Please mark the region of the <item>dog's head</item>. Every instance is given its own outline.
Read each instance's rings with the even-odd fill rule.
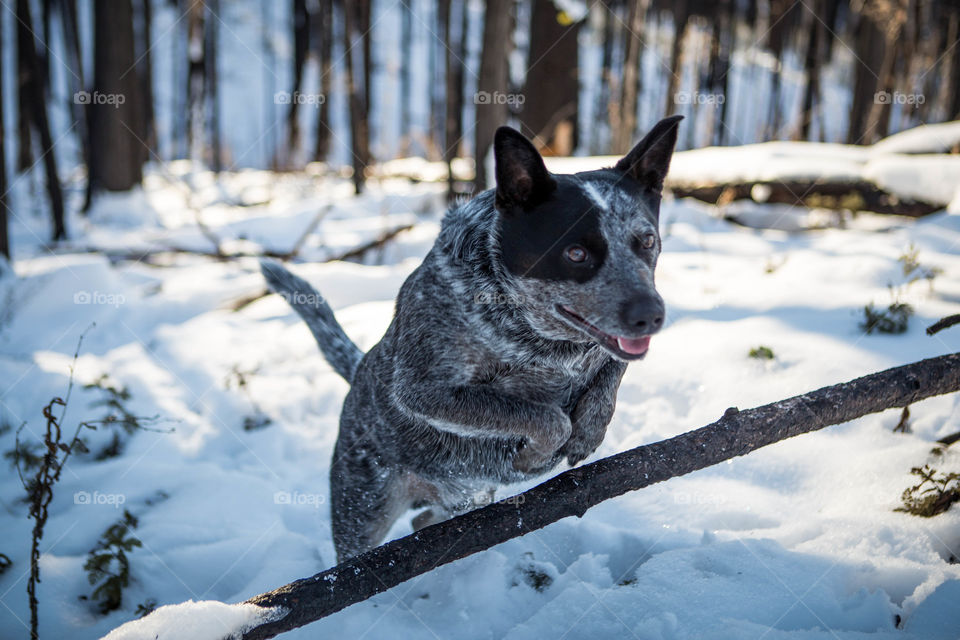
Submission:
[[[548,339],[596,343],[621,361],[639,359],[646,353],[650,339],[664,324],[664,302],[655,289],[654,272],[660,249],[658,222],[662,187],[676,141],[680,115],[662,120],[613,168],[570,175],[549,174],[536,148],[517,131],[503,126],[496,132],[494,146],[496,169],[496,207],[499,213],[499,241],[503,263],[518,293],[520,306],[532,328]]]

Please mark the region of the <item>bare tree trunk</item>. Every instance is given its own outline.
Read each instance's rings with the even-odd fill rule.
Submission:
[[[48,196],[50,202],[53,227],[52,239],[56,241],[66,239],[63,198],[58,174],[55,149],[50,130],[47,112],[47,105],[42,84],[39,80],[41,76],[40,63],[32,33],[32,23],[29,0],[18,0],[16,16],[18,23],[18,31],[24,28],[27,32],[23,39],[22,52],[25,56],[26,66],[31,79],[25,84],[28,91],[28,103],[34,124],[40,136]]]
[[[21,0],[17,0],[16,28],[17,40],[17,48],[16,65],[17,69],[16,82],[18,90],[17,95],[17,151],[16,172],[21,173],[30,169],[33,164],[32,133],[31,125],[33,118],[31,103],[32,88],[31,83],[35,81],[31,68],[31,50],[36,57],[34,38],[30,28],[22,20]]]
[[[175,159],[184,158],[188,155],[185,147],[186,139],[186,123],[187,99],[182,90],[186,83],[182,82],[187,57],[184,53],[187,46],[186,42],[189,36],[184,28],[176,28],[169,34],[174,43],[170,48],[171,55],[170,66],[170,98],[171,126],[169,159]],[[178,12],[182,12],[182,8],[179,4],[180,0],[176,0]]]
[[[649,7],[649,0],[631,0],[628,13],[627,30],[625,35],[626,45],[618,124],[613,135],[612,151],[616,154],[623,154],[629,151],[636,133],[638,97],[641,87],[641,77],[639,70],[643,48],[643,33],[646,17]]]
[[[51,90],[50,83],[51,74],[50,71],[50,52],[48,48],[52,42],[52,31],[51,27],[52,9],[52,4],[53,0],[41,0],[42,44],[44,45],[37,49],[37,53],[44,98],[49,99]]]
[[[205,39],[205,0],[185,0],[190,3],[186,11],[187,35],[187,71],[186,80],[187,114],[186,132],[187,138],[187,157],[195,162],[203,159],[205,107],[204,93],[205,83]]]
[[[771,95],[768,111],[766,126],[766,137],[775,139],[780,137],[784,109],[781,104],[784,54],[789,36],[798,12],[795,8],[799,3],[792,0],[770,0],[770,19],[771,23],[767,34],[769,47],[777,62],[772,79]]]
[[[903,9],[903,0],[879,7],[871,5],[871,9],[865,17],[873,22],[881,34],[882,56],[871,61],[880,60],[881,64],[877,73],[878,79],[877,87],[880,93],[876,94],[869,108],[862,143],[871,143],[887,135],[889,130],[892,96],[895,90],[896,64],[904,56],[903,43],[901,39],[904,15],[899,9]],[[880,96],[887,96],[887,100],[881,100]]]
[[[870,129],[871,113],[879,86],[880,78],[869,65],[878,60],[883,60],[885,55],[885,41],[884,34],[875,22],[865,12],[851,13],[851,19],[855,21],[856,41],[854,47],[857,60],[854,72],[853,98],[851,106],[847,143],[852,144],[869,143],[874,137],[874,133]]]
[[[329,152],[331,133],[329,103],[331,96],[333,65],[333,43],[334,39],[333,0],[319,0],[319,10],[317,18],[318,27],[317,50],[319,59],[320,79],[319,85],[323,99],[319,106],[316,133],[316,144],[314,152],[314,161],[320,161],[325,160]]]
[[[138,62],[136,68],[141,83],[142,117],[143,127],[139,134],[145,145],[143,152],[145,162],[158,152],[158,146],[154,102],[152,63],[152,0],[140,0],[138,14],[139,18],[136,31],[140,47],[134,51]]]
[[[690,17],[689,0],[677,0],[673,14],[675,29],[671,52],[670,65],[670,74],[664,110],[667,115],[675,114],[677,105],[675,95],[678,91],[682,69],[682,56],[686,32]]]
[[[276,2],[262,2],[260,5],[261,47],[264,53],[264,64],[260,65],[263,85],[266,89],[266,94],[272,98],[265,112],[266,118],[261,126],[265,132],[262,138],[263,155],[268,161],[271,169],[277,169],[277,137],[273,132],[273,127],[276,114],[276,90],[282,88],[275,85],[276,76],[273,70],[276,62],[275,47],[271,35],[272,31],[273,13],[276,6]]]
[[[344,39],[350,116],[351,142],[353,161],[353,183],[357,194],[362,193],[365,183],[365,172],[370,160],[367,97],[365,80],[368,76],[365,60],[360,75],[363,86],[358,86],[356,58],[357,49],[354,45],[356,40],[369,40],[369,34],[364,31],[358,31],[359,27],[358,21],[362,25],[362,14],[369,11],[361,5],[368,5],[370,0],[361,0],[354,3],[345,3],[343,7],[344,19]],[[363,45],[361,51],[366,50],[368,45]]]
[[[511,0],[486,0],[485,7],[482,46],[477,92],[474,98],[476,109],[475,146],[474,144],[476,169],[473,192],[478,193],[486,189],[487,179],[484,161],[491,146],[496,128],[506,123],[509,114],[507,103],[493,99],[494,92],[507,93],[509,81],[507,64],[512,42],[513,21]]]
[[[209,125],[211,169],[218,174],[222,169],[223,160],[221,134],[219,90],[218,52],[219,48],[219,30],[220,0],[207,0],[208,10],[212,15],[212,19],[207,20],[207,25],[205,41],[205,52],[207,91],[209,104]]]
[[[715,99],[714,103],[708,106],[713,108],[713,123],[710,144],[722,144],[728,136],[728,128],[726,124],[727,112],[729,101],[727,97],[731,55],[733,50],[735,31],[731,28],[735,23],[734,19],[735,3],[728,0],[721,0],[714,5],[711,36],[710,57],[706,85]]]
[[[358,21],[357,28],[362,44],[363,60],[362,93],[363,99],[361,103],[364,127],[364,136],[365,160],[368,166],[372,160],[370,149],[371,131],[370,114],[374,96],[373,92],[372,73],[373,60],[372,53],[373,38],[371,33],[372,23],[372,8],[373,0],[358,0],[356,4],[358,11]]]
[[[608,6],[604,3],[597,3],[596,8],[603,14],[603,39],[600,74],[600,81],[595,109],[596,121],[600,122],[602,117],[608,125],[612,139],[614,135],[614,131],[619,120],[619,110],[615,118],[610,102],[612,87],[614,83],[611,70],[616,29],[619,22],[616,18],[613,8]],[[591,147],[590,152],[595,155],[609,152],[608,147],[601,146],[599,132],[595,130],[591,136]]]
[[[131,0],[117,0],[113,3],[94,3],[94,91],[88,105],[91,125],[90,138],[91,164],[88,169],[90,194],[101,190],[126,191],[142,182],[142,166],[145,156],[144,144],[139,137],[143,130],[142,117],[142,85],[135,68],[135,57],[133,27],[133,12]]]
[[[288,137],[286,147],[281,154],[283,166],[288,169],[292,168],[291,163],[301,145],[300,128],[298,119],[299,105],[299,95],[301,91],[304,67],[309,49],[309,17],[306,0],[292,0],[293,30],[294,53],[293,58],[293,84],[287,119]]]
[[[400,80],[400,94],[401,108],[400,129],[401,139],[406,141],[407,149],[401,148],[401,154],[409,154],[410,141],[412,137],[412,106],[411,101],[413,77],[413,64],[404,64],[402,69]],[[400,46],[401,54],[407,61],[412,60],[412,8],[409,1],[401,2],[401,41]]]
[[[522,108],[519,119],[536,146],[549,155],[567,156],[572,154],[578,143],[578,122],[579,82],[578,69],[579,53],[578,36],[582,22],[567,24],[561,22],[558,8],[552,0],[534,0],[530,27],[530,48]]]
[[[4,91],[3,55],[0,55],[0,254],[9,261],[12,257],[8,231],[8,183],[7,179],[4,107],[5,98]],[[6,10],[1,10],[0,15],[0,33],[5,33]]]
[[[811,0],[811,5],[806,7],[808,18],[805,23],[808,34],[805,50],[804,65],[804,71],[806,82],[801,110],[801,121],[798,133],[795,138],[801,140],[808,140],[816,106],[819,102],[820,94],[820,67],[821,61],[820,50],[820,40],[825,35],[823,25],[818,16],[823,13],[825,4],[824,0]]]
[[[901,34],[897,46],[900,52],[894,64],[895,84],[911,91],[919,90],[914,83],[914,68],[916,57],[922,54],[920,33],[923,17],[920,0],[904,0],[903,13],[904,19],[900,29]],[[916,103],[903,105],[898,114],[899,122],[890,125],[897,131],[908,128],[917,124],[916,117],[920,106]]]
[[[447,166],[447,201],[454,201],[456,194],[452,162],[457,157],[462,133],[463,88],[464,42],[466,37],[465,19],[468,13],[466,5],[457,3],[462,17],[460,33],[454,39],[452,26],[454,22],[450,0],[439,0],[438,11],[444,31],[445,55],[445,116],[443,158]]]
[[[81,153],[81,160],[85,166],[89,161],[89,145],[88,134],[89,124],[86,120],[86,112],[84,107],[75,97],[85,89],[83,63],[77,18],[76,0],[58,0],[58,7],[65,50],[65,61],[68,71],[67,78],[68,108],[72,118],[71,126],[76,131]]]
[[[947,15],[939,5],[932,0],[924,0],[920,6],[922,19],[916,29],[919,39],[918,48],[920,52],[919,69],[919,88],[926,98],[917,110],[917,119],[920,123],[930,121],[931,115],[940,109],[947,113],[946,103],[949,99],[949,68],[953,60],[949,55],[941,59],[941,51],[946,51],[945,41],[956,42],[958,34],[957,14]],[[920,38],[920,33],[925,26],[930,30]]]
[[[946,114],[948,119],[956,120],[960,119],[960,50],[950,44],[953,49],[949,66],[949,80],[945,87],[946,94],[949,98]],[[950,13],[948,32],[952,38],[951,43],[956,43],[960,32],[960,8],[951,8]]]
[[[901,366],[741,412],[732,407],[715,423],[658,443],[642,446],[565,472],[513,498],[503,500],[382,545],[320,573],[252,598],[246,602],[265,608],[279,607],[285,611],[279,618],[244,632],[243,640],[262,640],[313,622],[431,570],[541,528],[568,516],[582,517],[587,510],[603,501],[747,454],[759,448],[793,437],[891,408],[904,407],[929,397],[960,391],[960,354],[951,354]]]
[[[441,125],[446,119],[440,116],[441,110],[441,88],[445,83],[439,81],[438,65],[438,51],[444,41],[440,25],[439,12],[432,10],[443,0],[438,0],[428,7],[428,16],[419,19],[428,25],[429,31],[433,34],[439,34],[441,42],[437,43],[438,37],[427,38],[427,91],[428,123],[426,132],[427,150],[427,157],[433,161],[432,152],[440,146],[443,138],[440,132],[446,128]]]

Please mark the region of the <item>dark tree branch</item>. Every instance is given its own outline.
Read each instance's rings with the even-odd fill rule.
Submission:
[[[327,259],[325,262],[340,261],[345,261],[361,257],[367,252],[373,249],[382,247],[398,235],[413,228],[413,224],[398,226],[384,232],[375,239]]]
[[[286,612],[280,619],[251,628],[243,636],[244,640],[261,640],[306,625],[443,565],[543,527],[568,516],[582,516],[591,506],[632,491],[704,468],[782,440],[891,408],[906,406],[931,396],[960,391],[960,352],[898,367],[741,412],[731,407],[718,422],[661,442],[642,446],[563,473],[518,496],[492,504],[378,547],[328,570],[252,598],[246,602],[268,608],[280,607]]]
[[[926,333],[931,336],[934,335],[940,331],[960,323],[960,314],[955,314],[943,318],[927,328]]]
[[[949,446],[958,441],[960,441],[960,432],[956,432],[937,440],[937,443],[945,446]]]

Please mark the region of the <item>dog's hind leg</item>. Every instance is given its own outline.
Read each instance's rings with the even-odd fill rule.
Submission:
[[[398,517],[404,513],[409,505],[401,472],[380,465],[375,454],[361,446],[340,455],[341,446],[339,442],[331,469],[332,521],[333,540],[339,563],[372,548],[381,543]]]
[[[447,504],[436,504],[414,517],[411,523],[414,530],[419,530],[427,526],[439,523],[477,508],[483,507],[492,502],[495,495],[495,489],[489,489],[464,493],[460,499]]]

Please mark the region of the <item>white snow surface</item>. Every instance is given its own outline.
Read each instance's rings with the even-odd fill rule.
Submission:
[[[948,153],[960,146],[960,122],[947,122],[945,123],[927,124],[918,126],[892,135],[872,145],[874,153],[899,153],[903,154],[920,153]]]
[[[86,330],[65,426],[104,416],[100,392],[82,387],[105,373],[130,390],[129,410],[162,419],[155,429],[130,436],[120,456],[99,462],[82,455],[70,460],[57,487],[42,545],[40,597],[41,638],[98,638],[136,617],[136,605],[153,598],[162,609],[108,637],[185,637],[194,620],[235,631],[251,621],[251,610],[212,603],[234,603],[333,566],[327,474],[346,385],[323,361],[306,327],[277,295],[234,309],[234,303],[263,290],[255,258],[223,262],[180,254],[162,268],[67,249],[149,249],[172,245],[210,250],[210,240],[197,229],[197,215],[223,241],[270,249],[290,248],[321,209],[332,207],[304,244],[304,263],[292,266],[327,296],[346,330],[364,350],[374,345],[390,322],[396,291],[432,244],[438,228],[444,186],[387,179],[356,199],[347,180],[246,171],[219,178],[175,166],[149,174],[143,191],[70,223],[73,244],[52,253],[42,246],[46,221],[25,215],[13,222],[16,276],[0,277],[0,416],[35,441],[43,426],[40,410],[53,396],[65,394],[76,340]],[[956,603],[960,566],[947,561],[960,552],[960,508],[926,520],[893,511],[915,465],[957,470],[958,451],[931,456],[933,441],[960,429],[960,398],[953,394],[912,405],[911,433],[893,433],[900,411],[892,410],[766,447],[752,454],[603,503],[587,512],[432,571],[284,638],[635,638],[900,639],[957,638],[960,616]],[[937,213],[920,220],[861,215],[845,220],[846,227],[800,232],[738,227],[701,202],[667,200],[662,209],[663,250],[657,281],[668,307],[668,326],[654,338],[647,359],[629,366],[606,439],[592,459],[667,438],[716,420],[729,406],[748,408],[925,357],[960,351],[960,330],[926,336],[923,327],[960,309],[960,215]],[[0,520],[0,550],[15,562],[0,578],[0,628],[2,637],[25,637],[28,609],[25,591],[31,529],[16,472],[4,465],[0,495],[7,516]],[[141,545],[129,553],[133,578],[120,609],[102,617],[88,600],[85,555],[125,508],[138,516]],[[886,306],[896,296],[917,310],[905,335],[865,335],[858,326],[866,303]],[[361,263],[318,262],[406,222],[417,225]],[[905,277],[901,257],[912,250],[923,267],[942,270],[931,282]],[[761,344],[774,350],[774,361],[756,361],[746,354]],[[86,436],[94,452],[109,440],[109,428]],[[411,533],[410,514],[394,525],[390,538]],[[270,425],[247,432],[245,417],[268,417]],[[0,435],[0,450],[13,449],[13,431]],[[531,484],[502,488],[499,498],[521,491]],[[126,207],[143,226],[118,219]],[[567,164],[604,163],[583,157]],[[840,149],[837,163],[856,152]],[[790,213],[772,207],[769,218]]]
[[[250,604],[229,605],[216,601],[204,601],[196,602],[192,600],[184,603],[159,607],[149,616],[126,623],[107,634],[103,640],[239,640],[244,632],[258,625],[273,621],[282,616],[284,612],[267,609]]]

